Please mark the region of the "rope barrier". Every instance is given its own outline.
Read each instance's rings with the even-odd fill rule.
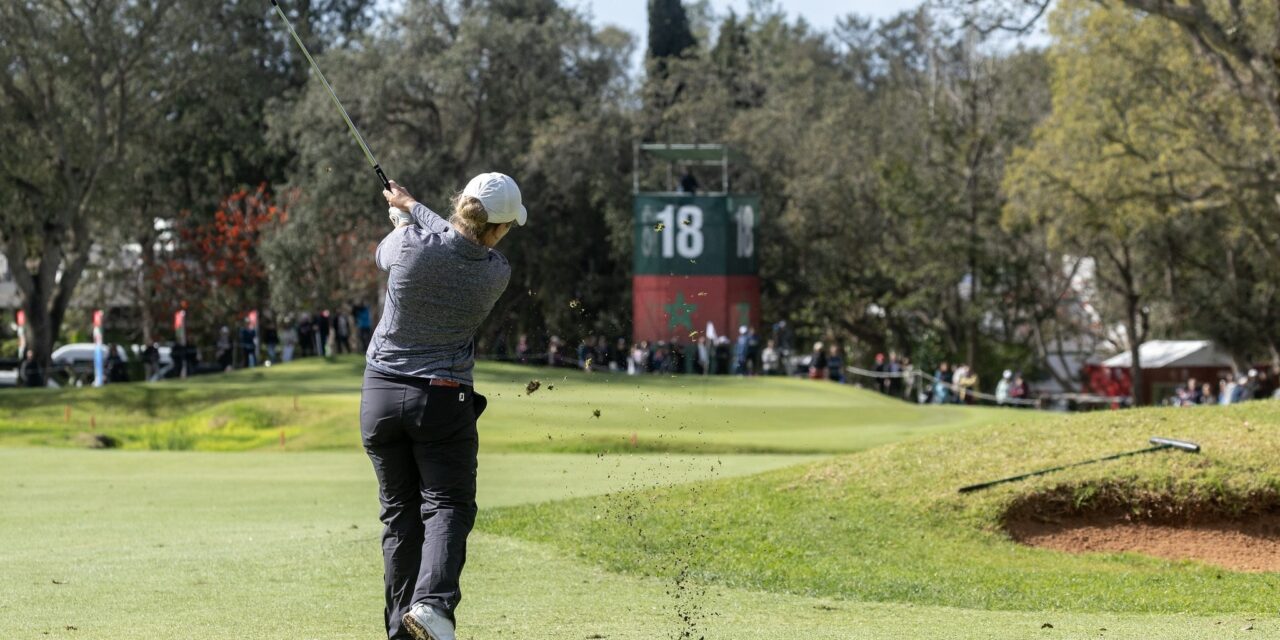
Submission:
[[[905,379],[909,376],[913,378],[916,385],[926,380],[933,385],[940,385],[948,389],[962,398],[969,397],[1001,405],[1033,407],[1044,407],[1046,401],[1055,401],[1062,400],[1073,401],[1079,404],[1122,404],[1129,399],[1124,397],[1102,396],[1083,394],[1055,394],[1042,396],[1037,400],[1014,398],[999,399],[997,396],[940,380],[934,376],[917,370],[893,372],[880,372],[847,365],[846,371],[855,375],[879,380],[890,379]]]

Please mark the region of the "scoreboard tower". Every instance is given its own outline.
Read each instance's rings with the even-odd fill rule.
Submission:
[[[740,325],[760,329],[760,286],[756,255],[756,233],[760,212],[759,196],[729,193],[728,166],[733,152],[723,145],[644,144],[636,146],[633,218],[633,340],[689,343],[704,335],[709,325],[719,334],[736,338]],[[673,189],[675,165],[721,168],[720,191],[679,192]],[[668,161],[668,191],[640,191],[639,167],[641,154]]]

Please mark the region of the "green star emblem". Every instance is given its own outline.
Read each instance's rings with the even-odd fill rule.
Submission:
[[[683,292],[678,292],[673,303],[664,305],[663,306],[669,317],[668,328],[673,329],[682,326],[686,326],[689,330],[693,330],[692,314],[697,310],[697,304],[686,303]]]

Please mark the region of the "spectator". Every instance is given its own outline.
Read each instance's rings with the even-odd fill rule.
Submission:
[[[790,360],[792,353],[792,336],[791,331],[786,320],[781,320],[774,324],[772,330],[772,337],[779,352],[784,373],[789,375],[794,372],[791,370],[792,364]]]
[[[735,344],[734,353],[734,369],[733,371],[735,375],[744,376],[749,373],[748,363],[750,362],[750,338],[747,326],[743,325],[739,327],[739,336]]]
[[[120,355],[121,348],[115,344],[109,344],[107,348],[106,369],[107,380],[112,383],[123,382],[127,382],[129,378],[123,361]]]
[[[1007,369],[1003,371],[1001,380],[998,382],[995,393],[997,403],[1002,406],[1008,404],[1010,397],[1010,388],[1013,382],[1012,378],[1013,376],[1012,371]]]
[[[613,355],[611,346],[604,336],[597,336],[595,341],[596,347],[596,355],[593,367],[597,369],[604,370],[610,368]]]
[[[645,372],[648,366],[648,346],[646,342],[642,342],[633,345],[631,352],[631,356],[628,365],[628,374],[633,375]]]
[[[577,362],[578,368],[587,371],[591,371],[591,365],[596,356],[595,347],[590,339],[585,339],[580,342],[577,352]]]
[[[748,371],[748,375],[757,375],[761,369],[761,355],[762,349],[759,335],[752,326],[748,331],[747,363]]]
[[[26,387],[41,387],[45,386],[44,378],[39,365],[35,358],[34,351],[29,348],[26,352],[21,371],[23,381]]]
[[[279,336],[282,346],[282,362],[288,362],[292,361],[299,340],[298,333],[296,326],[292,321],[292,317],[285,317],[283,325],[283,329],[279,331]]]
[[[1225,379],[1220,379],[1219,386],[1219,405],[1230,405],[1235,389],[1236,384],[1234,378],[1227,378]]]
[[[1190,406],[1202,404],[1203,400],[1201,388],[1195,378],[1190,378],[1188,381],[1184,390],[1185,394],[1185,398],[1183,402],[1183,406]]]
[[[681,177],[679,181],[679,187],[681,192],[692,195],[697,193],[699,187],[699,183],[694,175],[693,176],[688,166],[684,166]]]
[[[314,334],[315,328],[309,313],[302,313],[298,315],[297,325],[298,343],[301,352],[300,356],[314,355],[315,343]]]
[[[648,372],[653,373],[663,373],[666,371],[668,352],[664,342],[659,341],[653,350],[652,354],[649,357],[649,363]]]
[[[713,349],[708,340],[705,336],[700,336],[696,343],[696,353],[694,367],[695,373],[705,375],[710,373],[711,360]]]
[[[874,364],[872,370],[878,374],[885,374],[887,371],[886,359],[884,353],[877,353],[874,358]],[[882,393],[888,393],[887,379],[877,375],[874,379],[877,390]]]
[[[1027,386],[1023,378],[1020,374],[1016,374],[1010,389],[1010,398],[1014,400],[1026,400],[1029,394]]]
[[[561,353],[560,355],[561,342],[558,336],[552,335],[548,342],[546,361],[547,366],[555,367],[560,365],[561,361]]]
[[[153,342],[144,348],[142,355],[145,379],[154,382],[157,378],[156,374],[159,370],[159,362],[160,358],[158,344]]]
[[[1243,375],[1234,381],[1236,382],[1231,386],[1231,400],[1228,404],[1237,404],[1249,400],[1249,376]]]
[[[333,321],[335,338],[335,349],[336,353],[351,353],[349,342],[351,334],[351,323],[347,315],[340,310],[335,316]]]
[[[225,371],[231,371],[232,365],[233,353],[229,328],[224,325],[219,329],[219,336],[215,345],[216,351],[215,359],[217,360],[219,366]]]
[[[257,340],[256,329],[251,326],[247,317],[244,324],[239,331],[239,345],[245,357],[245,366],[252,368],[256,366],[257,362],[257,350],[256,346]]]
[[[615,371],[623,371],[627,370],[627,364],[629,357],[629,351],[627,347],[627,342],[625,338],[619,337],[616,342],[614,347],[611,352],[610,370]]]
[[[913,403],[920,403],[921,401],[917,393],[917,372],[913,364],[909,358],[904,357],[902,361],[903,384],[904,390],[902,398]]]
[[[185,365],[183,375],[184,379],[188,375],[195,373],[198,369],[200,360],[198,346],[188,342],[181,347],[185,357],[184,361]]]
[[[1201,388],[1199,403],[1203,405],[1206,404],[1216,404],[1216,395],[1213,391],[1212,386],[1209,382],[1204,382]]]
[[[964,404],[974,404],[975,400],[974,392],[978,390],[979,380],[977,372],[968,364],[964,364],[956,370],[953,382],[959,389],[959,401]]]
[[[530,345],[526,334],[522,334],[518,337],[518,341],[515,350],[515,356],[516,362],[523,364],[527,364],[529,360]]]
[[[268,320],[264,323],[263,340],[267,352],[266,361],[269,364],[276,361],[277,350],[280,342],[280,336],[275,324],[274,320]]]
[[[679,336],[673,336],[668,350],[667,369],[670,373],[677,374],[683,374],[687,372],[687,360],[685,351],[685,347],[680,341]]]
[[[888,394],[895,397],[899,397],[902,389],[902,366],[896,353],[891,351],[884,371],[889,377],[884,378],[885,389]]]
[[[827,369],[827,378],[838,383],[843,383],[845,380],[843,372],[844,371],[842,351],[838,344],[834,343],[829,346],[826,363]]]
[[[812,352],[809,358],[809,365],[808,374],[810,379],[823,379],[827,374],[827,362],[826,351],[822,342],[820,341],[814,343]]]
[[[953,376],[948,363],[944,361],[940,363],[938,369],[934,372],[933,399],[934,404],[945,404],[950,402],[951,392],[951,387]]]
[[[364,304],[359,304],[353,307],[353,314],[360,342],[360,348],[362,352],[367,351],[372,335],[372,326],[371,313],[369,307]]]
[[[1254,398],[1259,399],[1268,399],[1272,397],[1276,389],[1274,376],[1267,369],[1258,370],[1257,377],[1257,387],[1255,390]]]
[[[769,339],[762,353],[762,373],[766,376],[773,376],[780,375],[782,371],[781,357],[774,339]]]
[[[314,320],[315,330],[314,335],[316,342],[316,355],[323,357],[329,356],[328,345],[330,330],[330,313],[327,308],[315,316]]]
[[[717,374],[726,374],[730,372],[732,356],[732,350],[730,341],[727,336],[719,336],[716,341],[714,353],[714,368],[713,372]]]

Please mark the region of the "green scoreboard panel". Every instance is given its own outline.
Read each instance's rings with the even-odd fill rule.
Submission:
[[[760,211],[759,197],[738,195],[722,196],[691,196],[659,194],[636,195],[634,202],[634,275],[754,275],[758,274],[755,247],[755,230]]]

